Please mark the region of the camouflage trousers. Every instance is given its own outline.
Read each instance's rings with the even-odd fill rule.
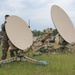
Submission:
[[[6,59],[8,50],[8,48],[4,48],[3,50],[2,48],[2,59],[1,57],[2,60]],[[14,49],[10,50],[10,56],[13,57],[14,57],[16,53],[16,56],[18,54],[18,50],[12,50]]]
[[[3,60],[7,58],[7,54],[9,46],[8,42],[4,40],[3,42],[2,40],[2,55],[1,59]],[[13,50],[10,50],[10,56],[12,57],[16,56],[15,55]]]
[[[2,56],[1,58],[2,60],[6,59],[7,55],[8,48],[2,48]]]
[[[13,57],[18,54],[18,49],[11,49],[10,52],[10,56]]]

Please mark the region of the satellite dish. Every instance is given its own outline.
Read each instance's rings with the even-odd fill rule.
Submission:
[[[63,38],[63,39],[69,43],[75,42],[75,30],[73,25],[70,19],[63,9],[62,9],[58,6],[57,5],[53,5],[51,8],[51,14],[52,20],[59,33]]]
[[[6,30],[6,32],[10,40],[13,44],[13,45],[22,50],[24,50],[31,46],[33,42],[33,38],[32,33],[30,29],[26,23],[24,23],[26,22],[19,17],[17,16],[10,16],[9,18],[8,16],[7,22],[5,26]]]

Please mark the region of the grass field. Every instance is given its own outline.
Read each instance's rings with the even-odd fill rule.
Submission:
[[[72,54],[68,53],[64,54],[65,53],[61,54],[52,54],[48,53],[50,54],[43,54],[39,56],[33,57],[32,57],[31,53],[29,56],[35,59],[40,60],[45,60],[49,62],[51,62],[47,65],[39,65],[27,62],[22,62],[24,61],[20,62],[13,62],[9,64],[2,64],[2,66],[0,68],[0,75],[75,75],[75,53],[70,53]],[[1,55],[1,48],[0,50],[0,57]]]

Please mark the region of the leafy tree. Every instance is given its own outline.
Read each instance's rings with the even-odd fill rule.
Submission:
[[[57,29],[54,29],[53,31],[53,35],[56,36],[57,33],[58,35],[58,33]]]
[[[33,31],[32,30],[33,36],[37,36],[41,35],[42,32],[40,30],[38,31],[39,30],[34,30]]]

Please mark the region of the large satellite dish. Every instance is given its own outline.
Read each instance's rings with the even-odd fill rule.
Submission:
[[[51,14],[52,20],[59,33],[64,39],[66,41],[69,43],[75,42],[75,30],[73,25],[70,19],[67,14],[66,14],[64,10],[62,10],[59,6],[55,5],[53,5],[51,9]]]
[[[26,23],[24,23],[26,22],[19,17],[17,16],[10,16],[9,18],[8,16],[7,22],[5,26],[6,30],[6,32],[10,40],[13,44],[13,45],[22,50],[24,50],[31,46],[33,42],[33,38],[32,33],[30,29]]]

